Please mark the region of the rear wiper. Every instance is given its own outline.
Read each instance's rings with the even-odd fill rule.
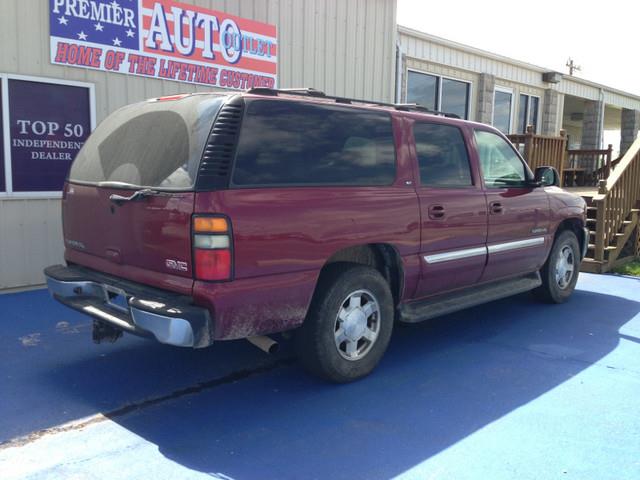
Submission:
[[[153,189],[146,188],[135,191],[132,195],[128,196],[129,197],[116,194],[112,194],[109,196],[109,200],[117,205],[120,205],[125,202],[132,201],[140,200],[145,198],[149,196],[162,195],[166,194],[165,192],[161,192]]]

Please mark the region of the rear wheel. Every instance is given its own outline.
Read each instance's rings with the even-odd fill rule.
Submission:
[[[541,271],[542,285],[533,291],[534,295],[539,299],[551,303],[561,303],[567,300],[575,288],[578,277],[580,264],[580,249],[576,235],[571,231],[566,230],[559,234],[554,243],[548,259]]]
[[[296,333],[295,343],[300,360],[309,371],[328,380],[342,383],[352,381],[367,375],[373,370],[386,350],[391,336],[393,324],[393,301],[389,286],[379,272],[369,267],[348,264],[333,266],[322,278],[304,324]]]

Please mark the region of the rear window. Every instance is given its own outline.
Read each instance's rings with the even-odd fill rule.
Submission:
[[[331,105],[322,105],[300,102],[261,100],[248,101],[243,121],[232,178],[232,184],[238,186],[337,185],[389,185],[395,180],[395,152],[391,119],[389,113],[368,111]]]
[[[69,181],[96,184],[100,182],[113,182],[127,184],[133,187],[151,187],[172,190],[191,189],[195,183],[200,160],[214,119],[224,100],[225,96],[207,95],[193,95],[177,100],[143,102],[121,108],[106,118],[90,136],[76,158],[70,170]]]

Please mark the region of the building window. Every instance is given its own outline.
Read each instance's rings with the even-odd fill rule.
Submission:
[[[492,121],[493,126],[505,134],[511,134],[513,110],[513,93],[510,89],[496,88],[494,94],[493,123]]]
[[[538,133],[539,99],[539,97],[523,94],[521,93],[519,103],[518,128],[518,133],[526,133],[526,127],[532,124],[534,133]]]
[[[454,114],[461,118],[468,119],[469,112],[470,90],[470,83],[468,82],[409,70],[407,80],[407,101],[411,103],[417,103],[429,109],[441,111]]]
[[[92,84],[14,75],[0,75],[0,104],[3,120],[0,124],[0,137],[3,141],[0,153],[0,196],[59,196],[72,161],[93,129],[95,122],[94,92]]]

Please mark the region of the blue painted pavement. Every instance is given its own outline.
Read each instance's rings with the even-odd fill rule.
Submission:
[[[423,324],[395,329],[390,348],[378,369],[366,379],[349,385],[329,385],[308,376],[294,363],[236,381],[218,384],[79,428],[50,434],[22,445],[0,448],[0,478],[97,478],[120,479],[144,478],[309,479],[347,478],[466,479],[640,479],[640,418],[637,413],[640,394],[640,279],[582,274],[575,294],[568,303],[557,306],[537,304],[527,294],[489,304]],[[0,297],[1,324],[0,372],[3,384],[0,400],[0,431],[5,439],[97,412],[107,412],[126,404],[168,393],[245,368],[251,368],[275,361],[239,341],[200,351],[181,350],[130,338],[112,345],[91,345],[88,321],[51,302],[41,291]]]

